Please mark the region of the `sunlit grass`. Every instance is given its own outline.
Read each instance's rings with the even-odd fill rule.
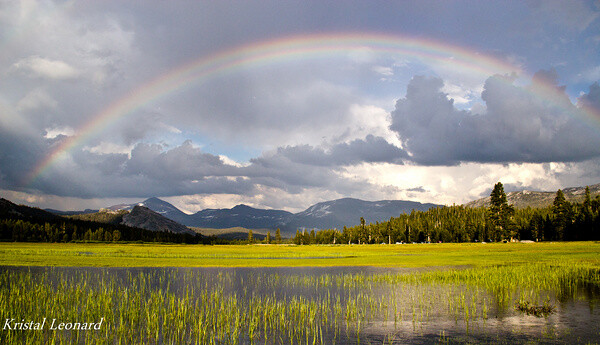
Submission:
[[[62,244],[52,243],[0,243],[0,265],[50,266],[149,267],[252,267],[311,266],[368,266],[403,267],[452,266],[468,265],[475,266],[486,266],[502,264],[569,260],[582,261],[600,264],[600,243],[592,242],[561,242],[563,243],[503,244],[421,244],[399,245],[345,245],[325,246],[259,245],[208,246],[198,245],[71,243]]]
[[[600,291],[600,244],[589,242],[567,243],[499,244],[439,244],[304,246],[272,245],[206,246],[201,245],[0,243],[0,266],[68,266],[157,267],[244,266],[249,267],[336,266],[439,267],[409,271],[385,270],[375,274],[359,273],[336,273],[336,267],[318,274],[305,274],[300,270],[282,274],[256,269],[253,274],[241,275],[230,269],[201,271],[184,268],[129,268],[114,270],[83,268],[0,268],[0,320],[15,318],[27,320],[56,319],[64,321],[97,322],[104,316],[105,324],[101,331],[0,331],[0,344],[46,343],[153,344],[292,344],[373,343],[365,336],[375,328],[382,332],[376,343],[398,344],[397,335],[407,333],[406,324],[417,335],[427,323],[449,320],[468,332],[472,329],[485,329],[487,321],[507,317],[535,317],[536,307],[543,306],[561,313],[562,303],[571,300],[587,302],[591,314],[600,302],[596,291]],[[538,336],[556,339],[565,335],[549,326],[532,331]],[[436,334],[440,341],[453,343],[456,339],[444,332]],[[552,317],[544,313],[538,313],[540,318]]]

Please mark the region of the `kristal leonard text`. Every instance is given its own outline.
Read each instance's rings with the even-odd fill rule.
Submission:
[[[37,322],[32,320],[26,322],[23,318],[20,322],[15,319],[5,319],[3,330],[44,330],[47,325],[49,330],[101,330],[105,318],[101,318],[99,322],[60,322],[55,319],[49,320],[43,317],[43,320]]]

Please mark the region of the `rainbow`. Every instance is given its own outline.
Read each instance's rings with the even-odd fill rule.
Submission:
[[[65,139],[51,151],[26,177],[26,185],[30,185],[58,160],[70,151],[104,129],[110,124],[151,102],[166,96],[189,85],[199,84],[216,76],[243,68],[254,67],[302,59],[322,58],[348,55],[357,52],[369,51],[416,59],[426,63],[447,64],[460,71],[479,74],[485,78],[498,73],[521,73],[520,68],[495,57],[478,53],[472,50],[428,39],[368,33],[338,33],[336,34],[318,34],[287,37],[240,46],[208,56],[204,56],[169,71],[131,91],[96,114],[86,123],[78,129],[74,135]]]

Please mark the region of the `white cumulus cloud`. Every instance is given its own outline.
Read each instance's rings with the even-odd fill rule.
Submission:
[[[63,61],[44,58],[37,56],[31,56],[20,60],[13,64],[12,69],[18,71],[24,72],[32,77],[42,77],[50,79],[56,79],[61,80],[77,78],[80,74],[78,70],[67,63]]]

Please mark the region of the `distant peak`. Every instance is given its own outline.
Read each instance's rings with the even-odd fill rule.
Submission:
[[[164,201],[156,197],[151,197],[147,199],[143,202],[162,202]]]
[[[249,206],[244,204],[239,204],[232,208],[235,209],[250,209],[253,208]]]
[[[353,201],[365,201],[360,199],[349,197],[344,197],[346,198],[342,198],[335,200],[332,201],[344,201],[348,200]]]

